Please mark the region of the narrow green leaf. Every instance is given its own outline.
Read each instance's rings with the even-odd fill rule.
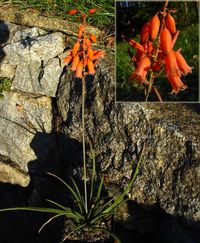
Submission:
[[[70,191],[74,197],[81,212],[82,210],[82,208],[81,201],[78,195],[70,185],[68,184],[62,179],[54,174],[53,174],[49,172],[48,173],[48,174],[56,178],[64,184]]]
[[[65,211],[63,210],[49,208],[45,208],[31,207],[14,207],[16,208],[12,208],[0,209],[0,212],[11,211],[33,211],[37,212],[52,213],[57,214],[61,213],[65,213]]]
[[[44,227],[54,219],[60,217],[60,216],[64,216],[65,215],[63,212],[62,214],[58,214],[52,217],[47,221],[40,227],[39,232],[40,233]]]
[[[70,209],[72,208],[66,207],[55,202],[51,200],[47,199],[46,199],[47,201],[63,209],[64,209],[66,215],[70,218],[76,219],[74,220],[77,222],[79,222],[82,218],[83,220],[83,217],[81,213],[80,215],[77,211]]]
[[[83,198],[81,195],[80,191],[74,179],[71,177],[71,179],[73,183],[76,190],[76,194],[78,195],[80,202],[79,208],[81,213],[83,213],[83,209],[85,209],[85,206]]]

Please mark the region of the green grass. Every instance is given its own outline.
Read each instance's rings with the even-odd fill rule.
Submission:
[[[3,95],[2,92],[5,91],[9,91],[11,87],[12,80],[11,80],[7,78],[0,78],[0,98],[4,96]]]
[[[181,52],[185,58],[188,64],[193,67],[192,74],[188,74],[187,76],[180,78],[187,84],[188,88],[184,91],[179,92],[178,95],[173,95],[169,94],[171,91],[171,87],[164,73],[160,78],[157,78],[155,83],[157,88],[161,94],[164,101],[198,101],[199,77],[199,29],[199,24],[193,24],[180,31],[180,34],[177,39],[174,49],[175,51],[181,47],[182,51]],[[117,56],[116,60],[117,66],[117,100],[123,101],[142,101],[143,91],[137,89],[137,85],[132,82],[127,82],[130,76],[134,69],[130,63],[130,58],[127,52],[130,45],[124,42],[119,42],[121,43],[117,43]],[[155,101],[155,96],[151,96],[149,101]],[[135,40],[137,41],[137,37]]]
[[[66,14],[69,10],[73,9],[77,9],[81,11],[88,12],[88,10],[92,8],[96,8],[98,9],[97,13],[88,18],[90,24],[91,24],[99,28],[104,28],[113,25],[112,30],[113,32],[114,30],[114,20],[115,14],[114,1],[112,0],[83,0],[79,1],[73,0],[19,0],[0,0],[0,5],[4,5],[7,4],[12,5],[16,5],[18,6],[20,10],[31,9],[29,8],[37,9],[43,13],[41,14],[50,17],[58,17],[62,19],[70,18]],[[69,16],[73,21],[77,21],[77,16]]]

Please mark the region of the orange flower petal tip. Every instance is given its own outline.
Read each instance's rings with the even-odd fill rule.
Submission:
[[[95,8],[93,8],[89,10],[89,14],[93,14],[97,12],[97,9]]]
[[[73,9],[69,11],[66,13],[71,15],[74,14],[75,14],[79,12],[79,10],[75,9]]]
[[[76,68],[76,77],[79,78],[83,78],[83,61],[82,60],[80,61],[79,62]]]
[[[178,52],[174,52],[178,66],[181,71],[184,75],[187,75],[188,73],[192,73],[192,67],[189,66],[184,58],[181,53],[177,51]]]
[[[187,84],[186,86],[181,80],[180,77],[176,75],[171,75],[173,76],[168,76],[168,79],[172,87],[172,89],[171,94],[175,93],[176,95],[179,91],[184,90],[187,88]]]

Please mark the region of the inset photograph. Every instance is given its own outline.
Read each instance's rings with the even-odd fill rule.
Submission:
[[[121,102],[199,102],[199,31],[198,2],[172,2],[164,1],[160,2],[138,1],[117,1],[116,4],[116,101]]]

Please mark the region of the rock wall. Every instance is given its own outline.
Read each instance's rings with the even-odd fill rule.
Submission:
[[[86,119],[87,148],[89,154],[89,139],[95,150],[98,172],[104,174],[106,179],[105,183],[107,190],[112,192],[113,185],[117,192],[124,188],[128,182],[135,168],[141,148],[145,142],[145,151],[139,173],[133,188],[130,193],[130,198],[138,205],[151,208],[158,208],[169,215],[183,219],[184,223],[198,228],[200,217],[200,145],[199,141],[200,127],[200,112],[198,104],[163,104],[115,103],[115,72],[112,58],[108,55],[99,65],[94,78],[87,76]],[[57,172],[65,175],[70,173],[80,174],[82,157],[81,144],[82,140],[81,113],[81,81],[74,78],[73,74],[65,70],[62,60],[64,56],[63,51],[65,47],[65,36],[60,32],[52,32],[34,27],[24,27],[14,24],[3,22],[0,25],[0,33],[5,37],[1,41],[0,76],[12,78],[12,90],[4,94],[4,98],[0,102],[0,155],[9,156],[8,160],[0,159],[0,169],[6,172],[9,159],[16,168],[15,173],[20,176],[22,172],[26,177],[26,183],[21,179],[13,180],[12,172],[5,177],[0,176],[0,181],[26,186],[31,177],[33,185],[32,191],[38,190],[37,199],[32,192],[30,201],[34,203],[45,189],[41,190],[41,185],[47,184],[48,180],[44,183],[45,178],[42,172],[56,168]],[[118,220],[127,226],[133,216],[130,209],[126,208],[122,215],[118,214]],[[131,222],[131,228],[136,230],[138,226]],[[192,239],[192,235],[187,234],[185,239]],[[184,240],[183,242],[196,242]]]

